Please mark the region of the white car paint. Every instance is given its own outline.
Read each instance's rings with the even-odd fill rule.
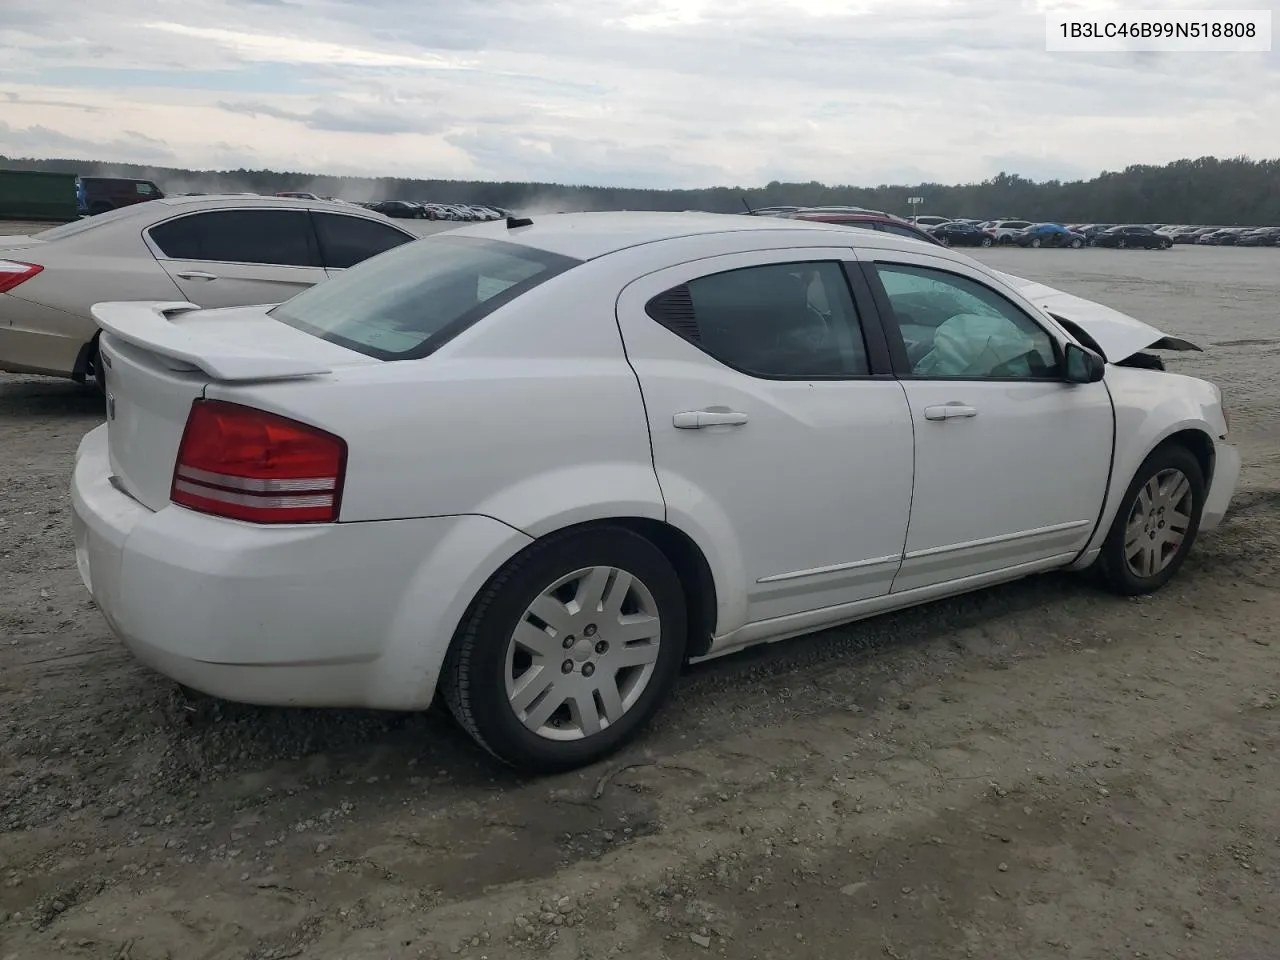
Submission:
[[[198,690],[251,702],[416,709],[430,704],[451,638],[480,587],[525,545],[573,525],[622,517],[664,524],[697,545],[716,591],[711,635],[694,658],[716,655],[1050,569],[1085,565],[1096,557],[1134,471],[1151,450],[1178,430],[1195,430],[1214,450],[1215,466],[1201,530],[1220,523],[1236,483],[1240,458],[1228,441],[1218,388],[1194,378],[1119,366],[1125,345],[1151,346],[1161,332],[1110,311],[1095,333],[1109,358],[1104,381],[1086,384],[899,380],[782,381],[753,378],[721,365],[644,315],[646,298],[679,282],[730,267],[803,259],[841,259],[852,272],[875,260],[939,264],[984,283],[1025,310],[1061,345],[1074,339],[1037,301],[1051,302],[1092,332],[1094,305],[1001,276],[962,254],[887,235],[793,220],[689,214],[579,214],[535,218],[533,227],[480,224],[421,241],[423,258],[437,245],[487,237],[585,261],[493,311],[424,358],[385,363],[273,320],[261,307],[201,312],[184,303],[97,304],[112,420],[88,434],[78,450],[72,490],[78,561],[84,581],[118,636],[144,661]],[[192,401],[199,397],[232,401],[314,424],[346,440],[348,452],[339,523],[269,527],[206,516],[168,502],[175,457]],[[721,407],[747,415],[745,428],[677,429],[676,415]],[[982,416],[941,423],[921,419],[925,405],[970,403]]]
[[[300,266],[170,258],[152,238],[151,230],[169,222],[217,211],[292,211],[344,216],[343,224],[375,224],[411,240],[417,237],[378,213],[330,201],[231,195],[221,196],[168,197],[134,205],[29,236],[0,239],[0,260],[39,265],[42,271],[0,296],[0,370],[84,378],[91,360],[88,348],[98,329],[89,312],[93,303],[102,301],[183,299],[208,308],[280,302],[338,272],[320,265]]]

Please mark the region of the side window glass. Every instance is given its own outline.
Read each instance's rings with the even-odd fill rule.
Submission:
[[[1052,338],[1031,317],[993,289],[968,278],[934,269],[904,265],[877,264],[877,270],[901,332],[913,376],[931,378],[1052,379],[1061,375]]]
[[[150,237],[169,259],[174,259],[293,266],[318,266],[319,262],[308,215],[304,210],[223,210],[200,212],[152,227]]]
[[[332,268],[348,268],[378,254],[407,242],[413,238],[388,225],[364,218],[331,213],[313,212],[312,216],[319,239],[323,265]]]
[[[753,376],[775,379],[867,376],[870,371],[860,324],[841,265],[835,261],[762,265],[703,276],[658,295],[645,307],[651,317],[725,365]]]
[[[889,223],[880,223],[878,229],[892,234],[913,239],[920,239],[920,235],[916,232],[898,225]]]

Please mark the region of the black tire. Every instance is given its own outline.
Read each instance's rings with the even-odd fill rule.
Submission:
[[[1108,589],[1123,596],[1134,596],[1152,592],[1164,586],[1178,571],[1195,542],[1206,497],[1205,479],[1198,459],[1186,448],[1177,444],[1166,444],[1153,451],[1140,466],[1126,492],[1098,559],[1096,569],[1102,583]],[[1172,469],[1180,471],[1189,482],[1191,502],[1190,522],[1181,542],[1167,564],[1153,576],[1143,577],[1131,569],[1125,554],[1126,531],[1140,493],[1147,483],[1160,473]]]
[[[1170,249],[1172,245],[1172,241],[1165,239],[1160,242],[1159,249],[1164,250]]]
[[[1037,237],[1030,240],[1030,246],[1034,248],[1039,248],[1042,244],[1042,240]]]
[[[553,773],[587,765],[616,751],[639,731],[666,700],[675,683],[685,656],[687,626],[684,590],[671,564],[651,542],[628,530],[610,525],[549,536],[529,546],[505,565],[482,589],[455,635],[440,678],[440,690],[456,720],[482,746],[502,762],[527,773]],[[661,625],[658,655],[650,679],[631,708],[598,733],[575,740],[550,740],[527,728],[511,706],[506,689],[507,647],[528,606],[557,579],[589,566],[611,566],[625,570],[644,583],[656,603]]]
[[[1127,240],[1122,238],[1117,241],[1116,245],[1118,249],[1123,249],[1127,247]]]
[[[1070,243],[1071,249],[1080,249],[1083,245],[1083,241],[1079,238],[1073,238]]]
[[[980,246],[985,248],[989,248],[993,245],[993,241],[991,237],[983,237],[980,241]]]

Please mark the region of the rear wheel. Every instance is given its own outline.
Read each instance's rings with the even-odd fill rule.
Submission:
[[[1076,249],[1080,249],[1083,245],[1083,240],[1077,237],[1072,239],[1070,243],[1071,248]]]
[[[1117,240],[1117,248],[1123,249],[1127,247],[1127,242],[1124,238]]]
[[[529,772],[555,772],[588,764],[617,750],[649,720],[670,693],[685,655],[686,627],[684,589],[668,560],[647,540],[623,528],[603,527],[551,537],[530,546],[493,577],[472,606],[453,643],[441,678],[442,692],[453,714],[474,739],[505,763]]]
[[[1145,594],[1164,586],[1177,572],[1196,539],[1205,498],[1205,479],[1199,463],[1193,454],[1183,446],[1169,445],[1154,450],[1142,464],[1126,492],[1099,557],[1097,569],[1105,585],[1114,592],[1124,595]]]
[[[1030,239],[1030,246],[1034,248],[1038,248],[1042,246],[1042,240],[1038,237]]]
[[[980,239],[980,245],[985,248],[993,246],[993,241],[991,237],[987,236]]]

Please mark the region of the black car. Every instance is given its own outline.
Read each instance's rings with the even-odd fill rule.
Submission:
[[[1097,235],[1117,225],[1114,224],[1097,223],[1079,225],[1072,228],[1074,232],[1078,233],[1085,238],[1086,242],[1091,243]]]
[[[1242,235],[1236,241],[1236,246],[1280,246],[1280,227],[1268,227],[1257,229]]]
[[[994,239],[992,235],[981,229],[974,223],[962,221],[952,221],[930,228],[928,232],[937,240],[945,246],[974,246],[989,247],[993,245]]]
[[[406,201],[398,200],[388,200],[369,204],[369,208],[386,216],[396,218],[427,219],[427,211],[420,205]]]
[[[1087,239],[1082,235],[1056,223],[1038,223],[1013,235],[1013,242],[1020,246],[1037,248],[1044,247],[1069,247],[1077,250],[1085,245]]]
[[[1149,227],[1138,225],[1122,225],[1109,228],[1095,235],[1092,242],[1096,247],[1159,249],[1169,249],[1172,245],[1172,241],[1169,237],[1158,234]]]

